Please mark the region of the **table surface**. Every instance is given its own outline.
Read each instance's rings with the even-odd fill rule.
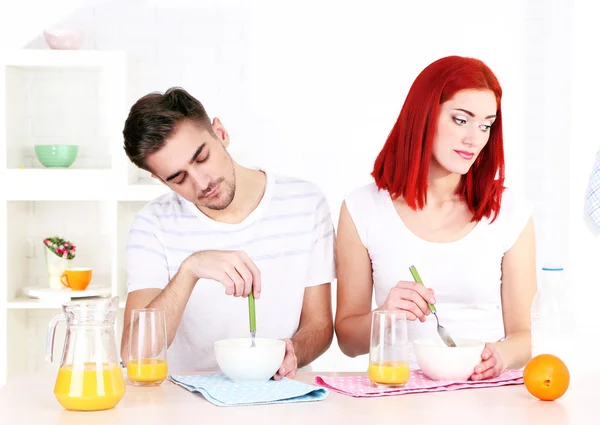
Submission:
[[[325,400],[313,402],[231,407],[217,407],[208,402],[199,393],[192,393],[167,380],[157,387],[136,387],[126,378],[126,394],[114,409],[95,412],[74,412],[65,410],[54,397],[53,388],[56,377],[52,375],[23,375],[11,381],[0,390],[0,423],[13,425],[42,423],[47,425],[104,424],[114,425],[127,424],[226,424],[239,422],[245,425],[272,423],[282,424],[305,424],[309,421],[319,421],[325,424],[437,424],[441,422],[467,424],[526,424],[530,425],[569,424],[600,424],[600,371],[572,376],[570,388],[564,396],[554,402],[545,402],[533,398],[523,385],[363,398],[355,398],[331,391]],[[296,379],[312,384],[317,373],[301,372]],[[358,373],[332,373],[320,372],[320,376],[352,376]]]

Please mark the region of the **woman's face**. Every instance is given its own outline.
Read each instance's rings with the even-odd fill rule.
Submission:
[[[463,175],[467,173],[489,140],[490,128],[495,121],[497,109],[496,99],[494,93],[488,90],[464,90],[456,93],[454,97],[442,104],[439,113],[433,147],[433,167],[438,166],[449,172]]]

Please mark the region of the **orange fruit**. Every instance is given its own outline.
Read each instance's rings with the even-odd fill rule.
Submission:
[[[540,354],[530,360],[524,368],[523,377],[525,386],[531,394],[541,400],[550,401],[560,398],[567,390],[570,382],[570,374],[568,369],[564,362],[556,356],[551,354]]]

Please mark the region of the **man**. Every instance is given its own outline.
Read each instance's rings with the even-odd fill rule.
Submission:
[[[162,308],[166,311],[169,371],[178,373],[217,368],[212,345],[216,340],[250,336],[247,295],[252,291],[256,300],[257,337],[286,340],[286,356],[274,379],[294,378],[297,368],[304,367],[327,350],[333,337],[330,284],[334,277],[334,230],[326,199],[316,186],[306,181],[275,175],[267,171],[245,168],[234,161],[226,150],[230,141],[227,131],[218,119],[210,120],[202,104],[183,89],[171,88],[165,94],[151,93],[138,100],[131,109],[124,128],[124,148],[130,160],[169,187],[173,191],[151,202],[136,215],[130,230],[127,246],[128,295],[121,348],[122,362],[127,363],[130,313],[133,308]]]

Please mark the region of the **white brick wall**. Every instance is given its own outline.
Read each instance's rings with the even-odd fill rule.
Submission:
[[[585,56],[596,50],[589,40],[600,39],[595,32],[589,1],[534,0],[497,2],[465,1],[459,5],[447,2],[348,2],[307,0],[301,3],[268,0],[142,1],[124,0],[90,1],[60,22],[64,26],[82,26],[88,33],[84,48],[98,49],[124,49],[131,55],[129,102],[148,92],[180,84],[204,102],[210,115],[220,117],[232,134],[232,152],[242,163],[265,165],[277,171],[295,174],[317,181],[329,197],[334,217],[346,192],[367,180],[372,163],[398,113],[410,82],[426,64],[446,54],[463,54],[482,58],[494,69],[503,85],[508,184],[524,187],[535,208],[539,264],[557,259],[576,269],[574,277],[584,293],[597,283],[597,277],[582,260],[598,250],[597,241],[583,225],[583,188],[595,145],[594,116],[588,122],[570,115],[575,102],[585,102],[586,85],[574,90],[573,76],[595,62]],[[364,363],[346,361],[334,347],[317,367],[362,368]],[[574,65],[572,50],[576,27],[581,33],[578,42],[590,47],[579,51],[578,63]],[[40,37],[28,44],[28,48],[46,47]],[[579,8],[575,17],[571,6]]]
[[[561,0],[553,0],[542,2],[533,0],[526,3],[526,21],[527,29],[524,39],[526,66],[524,70],[526,116],[524,154],[526,163],[525,172],[525,184],[528,196],[535,208],[534,218],[536,227],[538,244],[538,263],[559,261],[566,267],[568,240],[568,204],[560,199],[569,191],[569,170],[568,161],[571,154],[568,148],[571,126],[571,99],[570,95],[573,75],[573,52],[574,30],[572,4]]]

